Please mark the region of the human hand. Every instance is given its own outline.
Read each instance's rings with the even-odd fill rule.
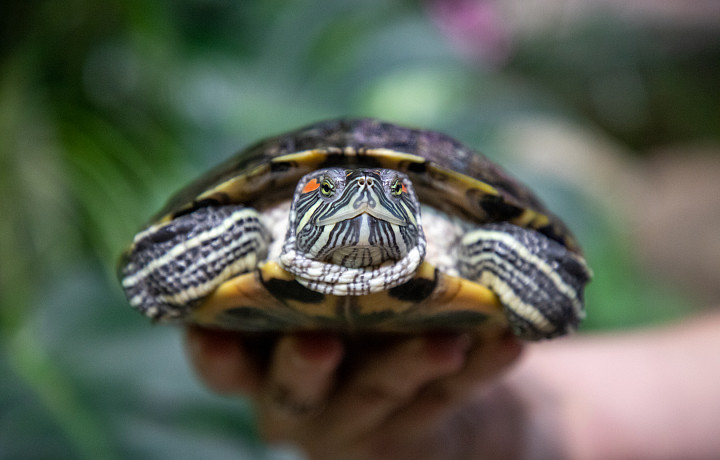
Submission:
[[[465,334],[433,334],[376,341],[347,341],[337,335],[324,333],[288,334],[280,337],[269,352],[267,365],[260,364],[248,338],[236,333],[189,327],[187,334],[189,355],[200,377],[211,388],[219,392],[245,395],[253,401],[257,412],[260,433],[269,443],[291,443],[300,447],[313,459],[392,459],[477,458],[473,452],[509,454],[517,448],[508,423],[498,423],[495,417],[499,413],[508,421],[507,404],[500,393],[490,398],[481,393],[489,391],[490,383],[520,355],[521,343],[512,336],[484,342]]]

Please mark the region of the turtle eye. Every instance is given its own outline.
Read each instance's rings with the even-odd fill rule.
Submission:
[[[391,185],[390,189],[392,194],[395,196],[399,196],[405,191],[406,191],[405,187],[402,183],[399,178],[395,178]]]
[[[327,197],[328,197],[333,195],[335,191],[335,186],[332,180],[328,178],[324,178],[320,187],[321,194]]]

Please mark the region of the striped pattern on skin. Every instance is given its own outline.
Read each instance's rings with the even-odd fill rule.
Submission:
[[[261,223],[258,213],[254,209],[235,205],[222,206],[211,206],[198,209],[161,226],[153,226],[138,234],[127,257],[128,262],[121,271],[121,282],[131,305],[150,317],[167,319],[184,315],[193,302],[206,296],[222,282],[235,275],[251,270],[266,257],[270,234]]]
[[[299,182],[290,214],[289,226],[280,261],[287,270],[296,275],[298,282],[313,290],[333,295],[361,295],[382,291],[401,284],[411,278],[425,256],[426,243],[421,224],[420,206],[407,176],[396,171],[384,169],[358,169],[330,168],[307,175]]]
[[[511,326],[516,334],[522,338],[534,340],[561,335],[575,328],[584,317],[582,290],[591,275],[584,260],[561,245],[533,230],[519,227],[509,223],[498,223],[485,225],[465,235],[458,249],[458,261],[461,274],[490,288],[497,294],[503,304]]]

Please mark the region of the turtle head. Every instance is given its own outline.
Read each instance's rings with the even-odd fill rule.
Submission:
[[[296,250],[315,260],[329,262],[351,268],[377,266],[389,260],[401,260],[417,244],[421,235],[420,226],[419,203],[408,178],[403,174],[389,169],[354,169],[334,168],[319,171],[305,176],[298,185],[291,210],[290,232],[294,234]]]
[[[331,168],[316,171],[303,177],[297,186],[290,211],[288,231],[280,260],[287,270],[297,275],[300,283],[316,286],[317,273],[331,273],[344,279],[365,272],[364,277],[383,277],[383,271],[392,266],[394,271],[403,272],[403,279],[411,276],[424,257],[426,244],[421,225],[420,206],[410,180],[406,175],[394,170],[362,168],[358,169]],[[325,283],[334,285],[339,282],[328,275]],[[388,289],[388,285],[384,284],[375,290]],[[307,282],[303,283],[303,272],[307,275]]]

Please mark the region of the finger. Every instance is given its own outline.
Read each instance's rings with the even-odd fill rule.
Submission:
[[[404,414],[398,414],[419,422],[427,421],[431,422],[439,417],[442,412],[454,409],[458,404],[463,403],[473,397],[474,393],[483,391],[489,382],[494,380],[518,358],[522,350],[522,343],[514,336],[510,334],[501,338],[477,343],[469,352],[463,369],[457,373],[437,381],[427,387],[417,399],[416,404],[407,408]]]
[[[462,367],[466,353],[472,342],[468,335],[436,335],[406,340],[380,355],[373,361],[357,371],[340,393],[334,398],[325,413],[317,421],[328,429],[327,436],[341,443],[361,437],[378,426],[395,411],[416,395],[418,391],[430,381],[457,371]]]
[[[186,349],[192,364],[197,374],[206,385],[215,391],[222,393],[240,393],[250,396],[255,395],[260,387],[261,379],[261,374],[250,354],[243,346],[238,334],[220,330],[213,330],[190,325],[185,330]]]
[[[493,340],[479,343],[469,352],[465,367],[461,372],[443,381],[438,383],[438,387],[444,388],[444,392],[448,393],[458,399],[463,400],[471,393],[484,389],[488,381],[495,379],[513,363],[517,360],[523,350],[523,344],[517,337],[509,333],[505,336]]]
[[[382,429],[367,438],[355,452],[359,453],[358,458],[370,458],[377,460],[402,458],[465,459],[485,458],[492,459],[498,458],[507,459],[523,458],[522,452],[527,452],[527,408],[519,396],[500,382],[488,383],[488,390],[483,397],[469,400],[460,405],[454,406],[452,411],[430,419],[420,419],[412,415],[412,411],[404,412],[402,417],[394,418]],[[559,458],[555,455],[547,458]]]
[[[475,393],[491,386],[489,384],[519,356],[522,345],[514,336],[475,344],[470,351],[461,371],[435,381],[423,388],[413,401],[394,413],[381,428],[368,434],[359,445],[363,454],[371,458],[384,458],[381,454],[393,446],[401,446],[405,449],[416,446],[432,445],[436,440],[426,438],[428,433],[437,433],[460,408],[467,405]]]
[[[258,413],[260,428],[268,440],[294,438],[299,425],[310,416],[316,415],[318,410],[325,402],[334,382],[334,374],[343,354],[343,345],[339,337],[331,334],[312,333],[288,335],[281,338],[275,348],[269,373],[263,394],[258,403]]]

